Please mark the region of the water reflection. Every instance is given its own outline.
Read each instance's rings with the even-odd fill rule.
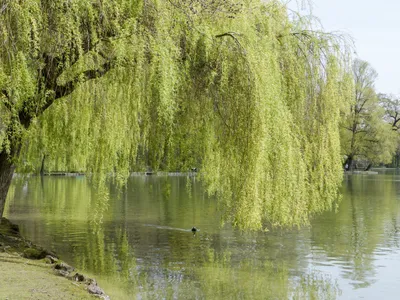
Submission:
[[[398,198],[399,192],[399,182],[391,175],[365,176],[359,175],[346,177],[343,187],[343,195],[344,199],[337,214],[327,213],[316,219],[311,230],[312,245],[321,249],[322,262],[327,262],[338,265],[341,269],[342,277],[348,279],[354,288],[363,288],[368,287],[379,280],[377,264],[380,255],[390,255],[394,251],[399,249],[398,220],[400,220],[400,210]]]
[[[47,177],[15,178],[9,197],[7,212],[10,219],[20,224],[23,234],[37,243],[58,253],[68,262],[94,276],[115,299],[153,299],[158,298],[173,299],[333,299],[342,296],[346,298],[362,295],[379,295],[383,290],[395,292],[396,285],[390,289],[390,283],[400,279],[397,273],[384,276],[382,270],[391,273],[391,267],[399,263],[399,214],[400,176],[388,175],[346,177],[343,186],[343,200],[337,212],[328,212],[316,218],[310,228],[291,230],[274,230],[270,232],[243,233],[226,226],[221,228],[215,199],[207,198],[201,186],[194,177],[131,177],[125,189],[119,190],[110,183],[105,189],[96,189],[90,186],[85,177]],[[200,229],[194,236],[191,231],[192,225]]]

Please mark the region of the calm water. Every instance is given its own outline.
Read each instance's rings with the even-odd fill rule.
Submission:
[[[125,190],[121,192],[110,186],[107,191],[94,191],[84,177],[47,177],[15,178],[10,193],[6,213],[10,219],[19,224],[23,234],[34,242],[59,254],[64,260],[97,278],[103,288],[115,299],[361,299],[400,299],[400,175],[390,174],[374,175],[355,175],[345,177],[343,185],[343,199],[337,212],[328,212],[314,219],[311,227],[286,231],[278,230],[268,232],[242,233],[227,226],[220,227],[217,203],[212,199],[208,199],[196,178],[151,176],[143,177],[131,177]],[[201,230],[194,236],[190,230],[193,225]]]

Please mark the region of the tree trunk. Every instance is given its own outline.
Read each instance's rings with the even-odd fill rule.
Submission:
[[[372,163],[369,163],[366,169],[365,170],[365,171],[369,171],[371,169],[372,165]]]
[[[40,171],[40,175],[43,176],[44,176],[44,168],[46,155],[44,153],[42,160],[41,168]]]
[[[353,156],[351,155],[349,155],[346,160],[344,164],[344,169],[347,171],[352,171],[353,169]]]
[[[10,156],[4,151],[3,150],[0,154],[0,218],[3,217],[7,194],[11,183],[12,178],[14,173],[15,167],[11,160],[10,161]]]

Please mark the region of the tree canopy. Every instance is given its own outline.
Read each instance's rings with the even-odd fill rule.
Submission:
[[[38,169],[43,155],[49,158],[49,168],[85,171],[94,174],[114,173],[122,180],[132,171],[150,167],[155,170],[185,171],[191,167],[198,167],[209,193],[217,195],[226,220],[241,228],[259,229],[267,225],[282,226],[306,224],[313,214],[330,208],[337,199],[342,176],[339,134],[340,112],[353,90],[347,54],[339,37],[312,29],[307,21],[289,18],[287,8],[280,1],[150,0],[61,0],[53,1],[28,0],[23,2],[4,1],[0,9],[0,41],[1,153],[22,170]]]
[[[400,138],[398,134],[400,127],[400,97],[392,94],[379,94],[378,96],[380,105],[384,110],[384,120],[392,126],[393,131],[397,132],[396,140],[397,144],[396,152],[393,161],[393,166],[400,167]]]
[[[347,116],[343,118],[341,134],[341,138],[343,154],[346,156],[345,169],[353,169],[355,159],[362,159],[368,161],[369,164],[378,163],[391,163],[392,157],[396,150],[398,138],[396,133],[392,129],[394,125],[386,121],[384,117],[385,113],[384,105],[382,106],[375,91],[374,84],[378,75],[368,62],[358,59],[353,61],[353,72],[355,88],[354,96],[351,98],[348,106],[349,110]]]

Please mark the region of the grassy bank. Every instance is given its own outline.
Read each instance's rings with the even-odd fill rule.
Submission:
[[[100,290],[94,280],[85,277],[79,274],[71,267],[57,260],[54,254],[48,252],[44,249],[33,244],[21,236],[17,225],[12,224],[8,220],[4,218],[0,220],[0,299],[94,299],[99,298],[89,293],[88,290]],[[105,295],[102,299],[107,299]]]
[[[0,299],[89,299],[97,299],[85,290],[84,284],[71,281],[61,276],[57,276],[51,265],[45,263],[44,260],[34,260],[21,257],[21,255],[4,252],[0,254]]]

